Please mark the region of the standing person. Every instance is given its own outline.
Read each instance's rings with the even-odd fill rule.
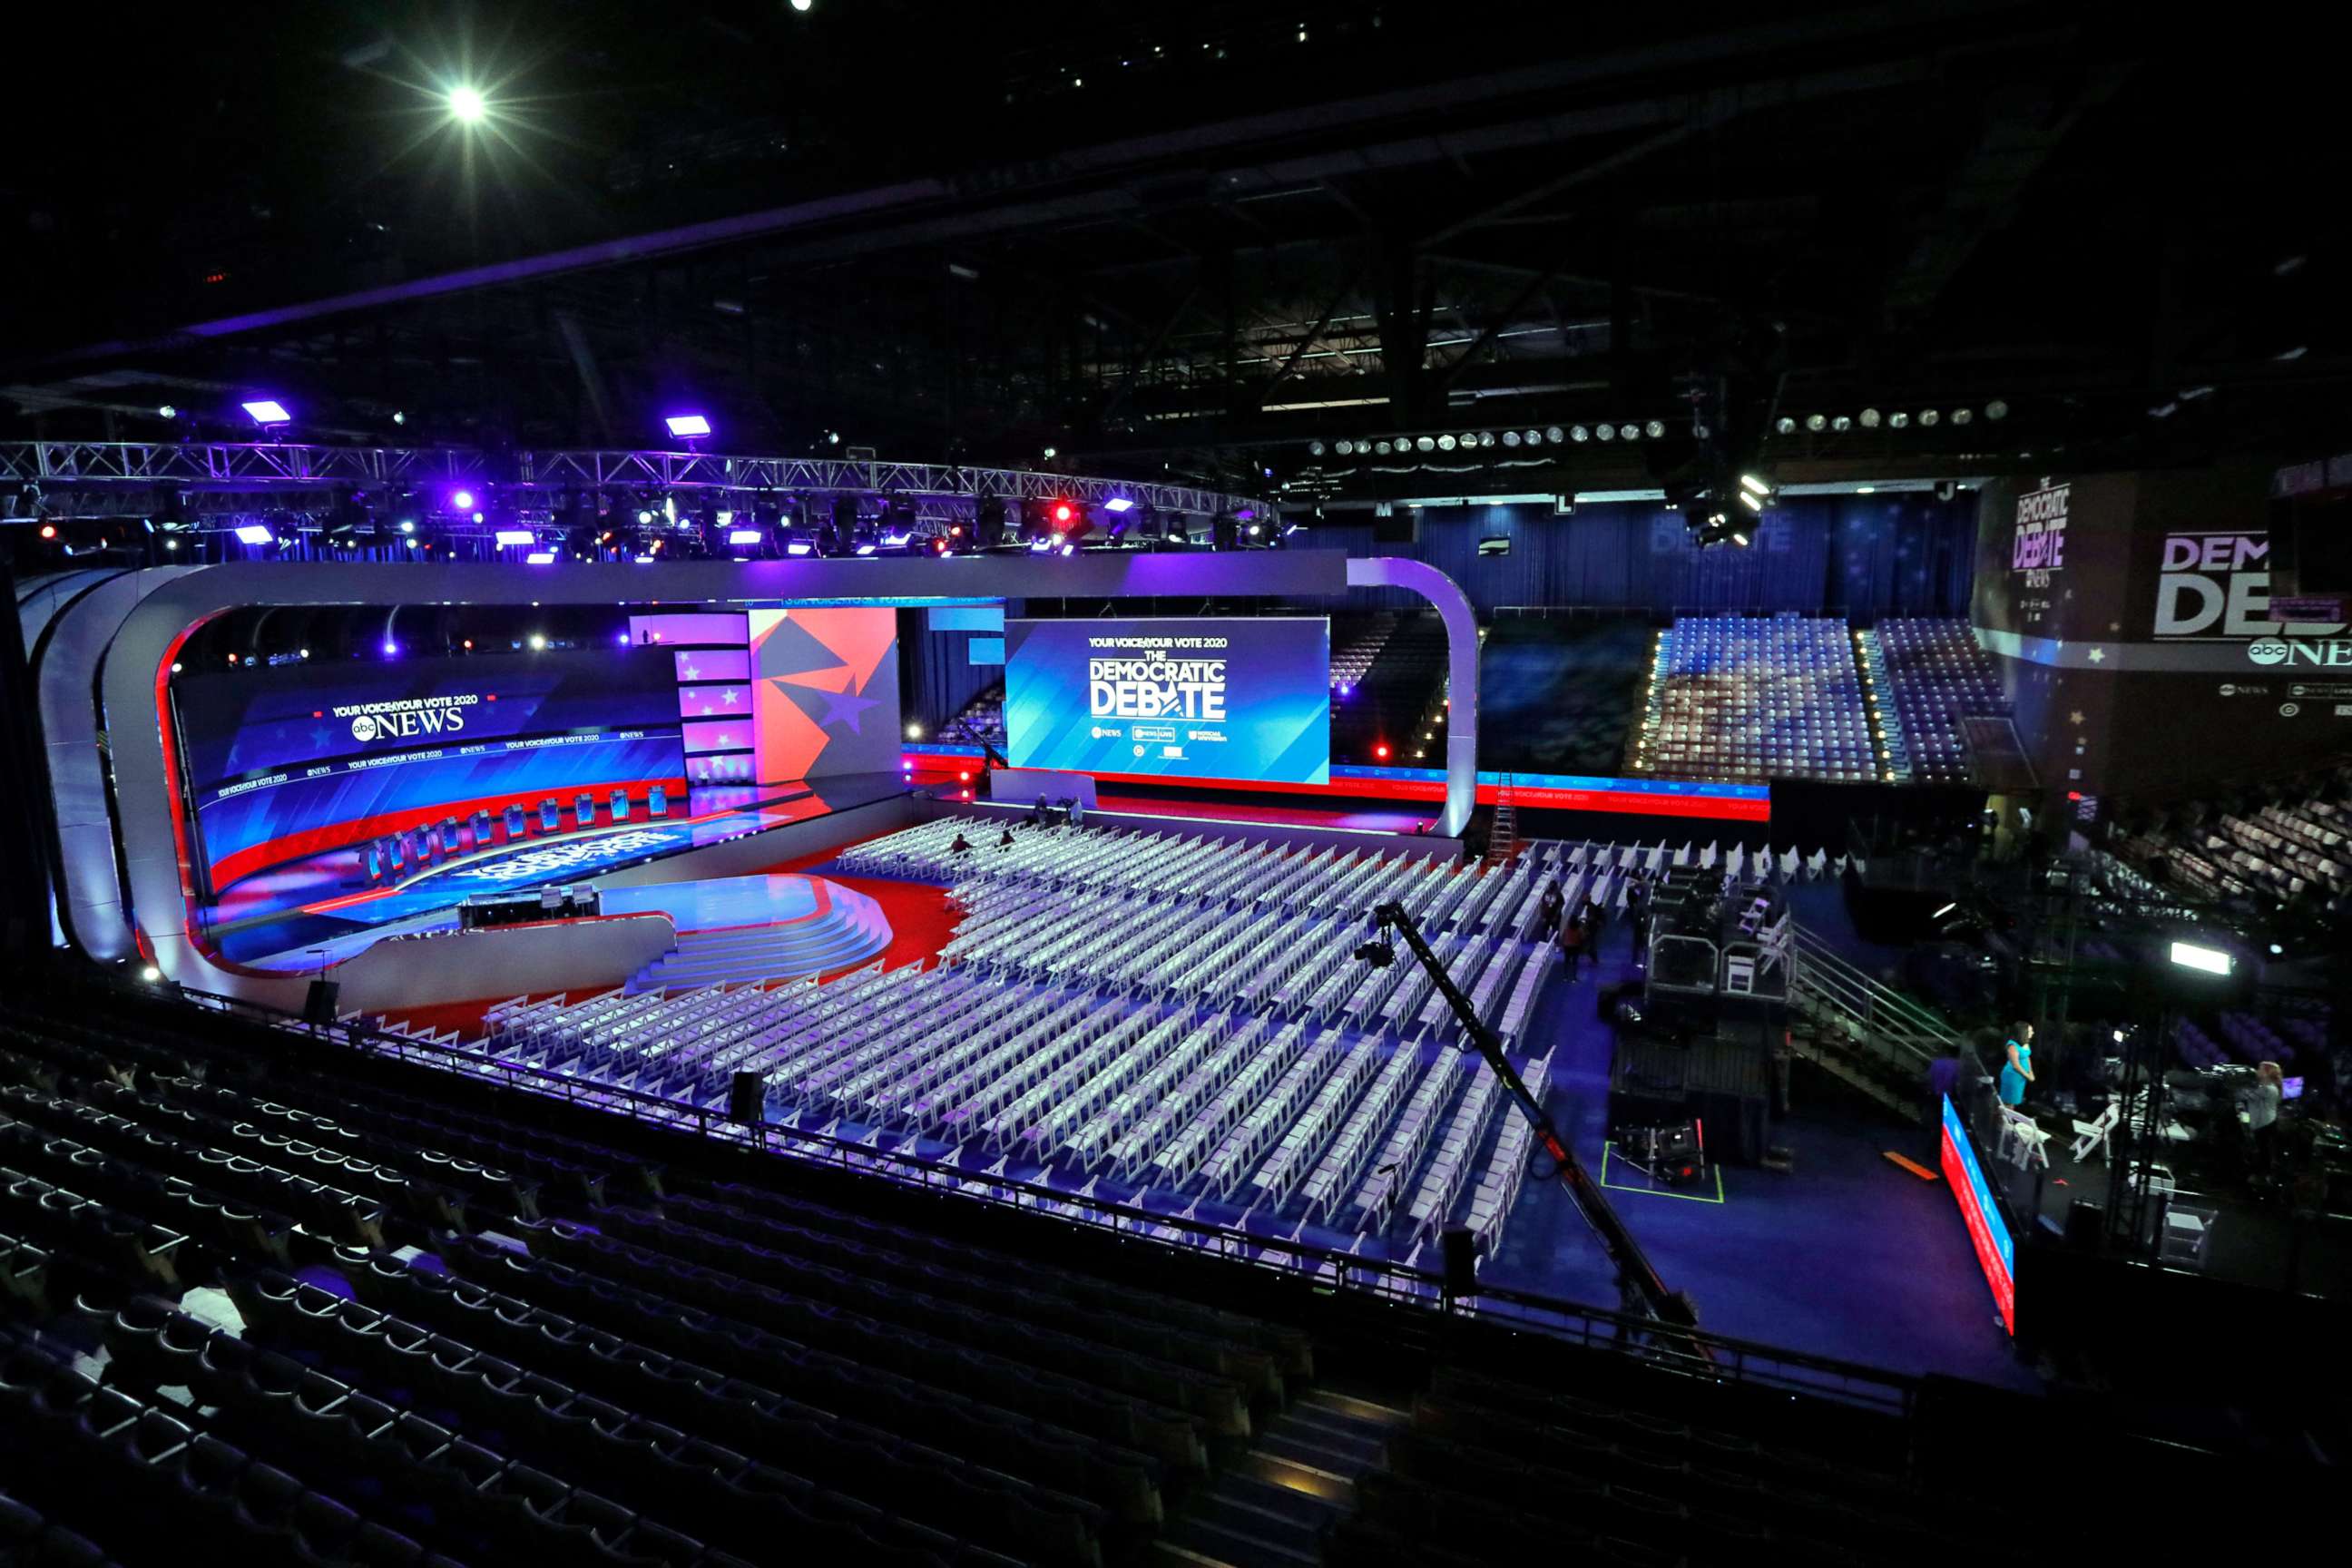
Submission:
[[[1640,962],[1645,946],[1650,910],[1650,892],[1646,872],[1638,867],[1633,873],[1627,890],[1626,906],[1632,935],[1632,956],[1636,963]]]
[[[1580,917],[1566,921],[1560,931],[1559,940],[1564,955],[1568,981],[1572,984],[1577,977],[1580,958],[1582,953],[1587,935],[1584,924]]]
[[[2266,1060],[2258,1064],[2256,1082],[2245,1098],[2253,1146],[2254,1170],[2267,1175],[2274,1171],[2278,1139],[2278,1121],[2284,1096],[2284,1073],[2279,1062]]]
[[[1557,938],[1565,910],[1565,900],[1559,879],[1556,877],[1549,880],[1541,896],[1539,906],[1539,933],[1542,940],[1550,941]]]
[[[2006,1044],[2006,1060],[1999,1078],[1999,1097],[2003,1105],[2014,1108],[2022,1105],[2028,1086],[2036,1080],[2032,1062],[2032,1043],[2034,1032],[2032,1023],[2021,1020],[2014,1024],[2011,1035]]]

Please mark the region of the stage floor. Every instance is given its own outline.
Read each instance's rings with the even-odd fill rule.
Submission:
[[[396,884],[368,886],[357,848],[331,851],[259,873],[231,887],[199,921],[202,938],[219,958],[265,971],[295,971],[341,959],[381,936],[455,927],[457,904],[469,896],[593,879],[623,868],[887,798],[907,787],[897,774],[856,774],[698,798],[698,804],[721,803],[693,816],[613,823],[600,813],[599,826],[530,837],[420,868]]]

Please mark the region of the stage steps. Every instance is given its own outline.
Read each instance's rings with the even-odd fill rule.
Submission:
[[[1827,942],[1791,921],[1794,936],[1790,991],[1791,1049],[1906,1119],[1922,1118],[1929,1067],[1936,1058],[1960,1055],[1967,1047],[1958,1035],[1918,1004],[1883,984],[1836,954]]]
[[[677,946],[634,975],[625,987],[632,994],[656,989],[689,989],[720,983],[793,978],[834,972],[865,962],[887,949],[894,935],[880,904],[864,895],[833,884],[830,907],[814,918],[783,924],[755,925],[680,932]]]
[[[1388,1434],[1410,1425],[1410,1412],[1319,1389],[1307,1392],[1266,1424],[1235,1462],[1223,1468],[1213,1484],[1181,1506],[1154,1546],[1154,1562],[1164,1568],[1306,1568],[1321,1561],[1321,1541],[1329,1526],[1354,1510],[1357,1479],[1385,1463]]]
[[[1874,748],[1881,777],[1888,782],[1914,783],[1915,771],[1909,753],[1908,740],[1897,714],[1890,706],[1894,689],[1885,659],[1884,650],[1875,629],[1862,629],[1853,633],[1853,642],[1861,676],[1864,706],[1871,727]]]

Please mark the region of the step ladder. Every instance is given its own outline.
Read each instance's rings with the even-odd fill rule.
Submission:
[[[1518,843],[1515,798],[1511,775],[1506,775],[1498,789],[1497,802],[1491,826],[1484,863],[1490,868],[1506,864],[1513,858]]]

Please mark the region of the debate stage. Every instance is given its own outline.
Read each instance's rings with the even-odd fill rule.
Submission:
[[[202,938],[219,959],[261,973],[293,973],[342,962],[382,938],[458,929],[457,905],[468,897],[580,883],[599,884],[625,870],[651,878],[654,886],[699,887],[709,881],[681,867],[679,883],[659,882],[658,866],[666,860],[744,841],[755,858],[762,835],[904,795],[908,786],[900,775],[860,773],[756,790],[697,791],[691,805],[704,808],[666,819],[635,819],[614,824],[601,813],[598,826],[514,840],[437,861],[398,881],[369,886],[356,845],[320,853],[242,879],[202,913]],[[604,913],[633,912],[635,896],[647,890],[603,888]],[[739,924],[793,918],[781,906],[763,912],[748,905],[734,911]],[[722,924],[719,910],[706,904],[690,906],[678,930],[698,929],[707,917]],[[772,858],[782,862],[790,853],[780,846]]]

